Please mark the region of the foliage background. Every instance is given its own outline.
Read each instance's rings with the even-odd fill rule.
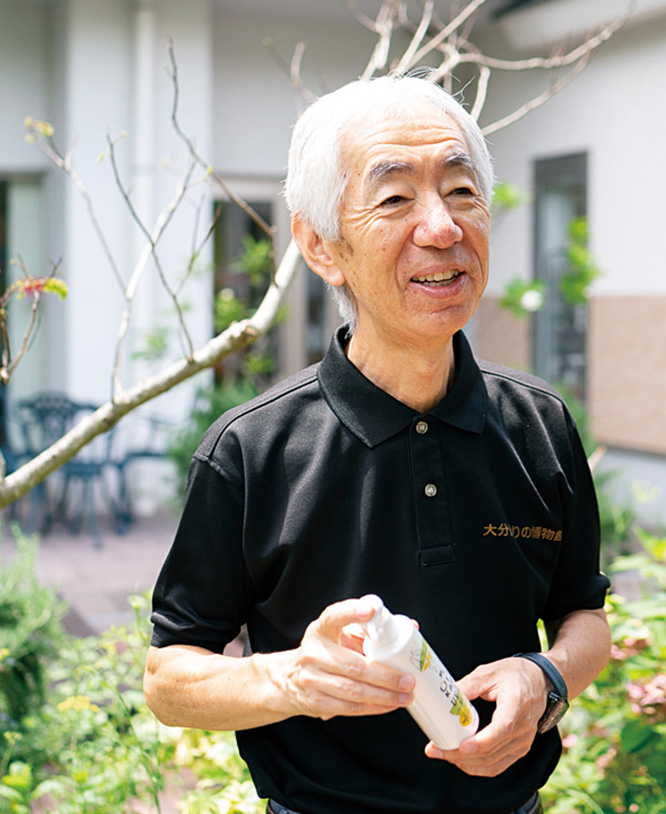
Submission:
[[[0,654],[0,813],[58,812],[62,814],[118,814],[122,812],[166,814],[165,794],[178,801],[178,810],[186,814],[259,814],[265,807],[257,797],[247,769],[236,750],[233,734],[165,728],[148,711],[141,689],[144,658],[150,635],[148,596],[131,597],[135,621],[126,627],[114,627],[100,637],[74,638],[64,632],[61,622],[65,607],[53,591],[38,585],[33,571],[38,540],[24,537],[18,533],[17,555],[2,565],[0,591],[2,648]],[[599,678],[578,698],[563,723],[564,754],[557,770],[542,793],[546,810],[555,814],[600,814],[634,812],[657,814],[666,810],[666,537],[635,528],[636,554],[615,559],[612,572],[632,571],[640,577],[644,596],[630,601],[614,593],[607,603],[614,641],[611,661]]]

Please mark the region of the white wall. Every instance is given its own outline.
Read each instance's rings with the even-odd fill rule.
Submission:
[[[263,42],[266,37],[271,38],[277,51],[289,62],[298,43],[302,41],[307,43],[302,65],[306,86],[316,94],[333,89],[358,77],[374,47],[374,39],[366,29],[352,19],[346,24],[307,23],[296,19],[281,20],[238,18],[217,13],[215,27],[215,95],[213,107],[215,116],[215,166],[226,175],[284,177],[291,129],[303,103],[302,99],[292,88],[289,78],[271,56]]]
[[[35,119],[48,119],[47,78],[47,67],[44,56],[48,52],[46,18],[41,5],[28,1],[24,2],[0,3],[0,111],[0,173],[35,171],[44,167],[45,162],[40,152],[24,142],[24,120],[29,114]]]
[[[489,137],[499,178],[532,190],[534,160],[587,150],[589,157],[589,213],[591,248],[605,274],[594,286],[592,294],[603,295],[666,293],[665,259],[653,238],[662,232],[666,208],[663,192],[666,181],[666,152],[663,147],[666,130],[666,108],[663,78],[666,73],[666,16],[645,25],[632,26],[618,33],[595,54],[585,71],[558,95],[514,125]],[[498,292],[501,282],[519,272],[528,277],[531,271],[532,226],[529,206],[500,220],[494,233],[491,291]],[[535,74],[493,78],[488,105],[481,123],[489,122],[542,91],[548,78]],[[497,50],[497,38],[484,43],[490,51]]]

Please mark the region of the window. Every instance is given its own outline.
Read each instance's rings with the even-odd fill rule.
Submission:
[[[214,234],[214,286],[216,298],[223,291],[233,292],[235,298],[253,308],[258,306],[269,284],[269,274],[261,275],[259,279],[243,270],[241,260],[246,253],[249,245],[257,244],[266,237],[265,233],[249,214],[231,201],[219,201],[214,203],[217,219]],[[241,371],[243,356],[243,351],[225,358],[215,369],[216,380],[220,381],[228,376],[232,377]],[[277,332],[273,330],[253,347],[253,354],[259,353],[273,360],[278,359],[279,349]],[[266,223],[272,224],[273,208],[270,202],[249,200],[248,204]],[[216,332],[219,327],[216,319]]]
[[[568,254],[571,224],[576,218],[586,217],[586,186],[587,162],[585,153],[552,159],[537,161],[535,167],[535,276],[546,284],[545,308],[535,314],[534,327],[533,359],[535,372],[545,380],[564,386],[579,399],[585,398],[587,310],[586,305],[573,305],[567,302],[560,289],[561,280],[570,269]]]

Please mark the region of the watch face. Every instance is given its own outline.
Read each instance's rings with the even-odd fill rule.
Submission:
[[[538,726],[538,733],[545,733],[557,725],[566,712],[569,706],[569,702],[556,693],[549,693],[546,711],[540,720]]]

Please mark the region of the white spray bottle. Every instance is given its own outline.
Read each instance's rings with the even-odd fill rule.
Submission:
[[[362,624],[367,635],[362,646],[367,657],[412,674],[415,678],[414,699],[407,709],[426,735],[441,749],[454,749],[477,731],[479,721],[477,712],[457,686],[456,682],[409,618],[402,615],[393,615],[378,596],[368,595],[365,600],[370,600],[375,610],[372,619]]]

